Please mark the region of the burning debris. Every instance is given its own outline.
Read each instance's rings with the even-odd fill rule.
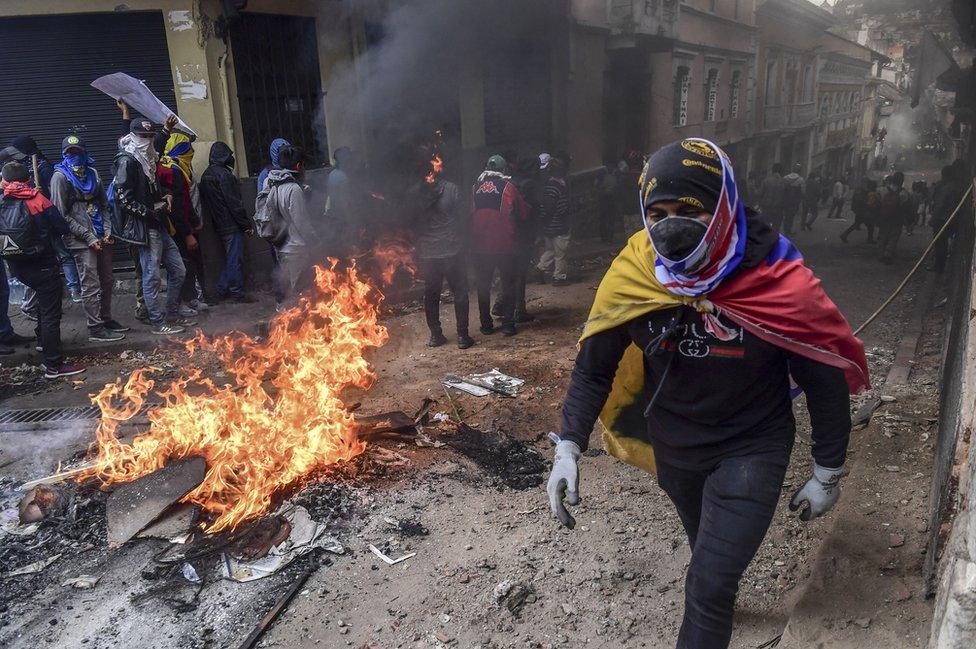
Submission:
[[[382,345],[388,338],[387,330],[377,322],[382,294],[352,266],[340,271],[334,261],[330,268],[316,267],[316,291],[274,319],[267,340],[258,340],[242,334],[230,334],[209,340],[201,336],[186,345],[191,355],[203,349],[219,357],[233,378],[233,384],[217,385],[194,368],[159,393],[166,401],[149,413],[150,425],[148,432],[135,438],[131,444],[120,441],[115,429],[138,412],[155,385],[148,370],[136,370],[123,385],[121,380],[109,385],[92,399],[103,413],[96,434],[94,465],[79,478],[96,477],[106,486],[135,480],[157,471],[176,459],[198,456],[207,461],[203,481],[182,499],[203,509],[203,527],[210,533],[231,529],[270,510],[274,495],[307,479],[315,470],[360,455],[366,444],[357,438],[355,420],[340,398],[343,390],[352,386],[368,389],[376,378],[364,357],[365,350]]]

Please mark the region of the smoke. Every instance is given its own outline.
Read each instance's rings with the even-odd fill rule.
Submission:
[[[920,134],[915,123],[916,113],[905,104],[901,104],[895,113],[888,117],[886,125],[887,130],[886,145],[893,150],[913,150],[920,141]]]

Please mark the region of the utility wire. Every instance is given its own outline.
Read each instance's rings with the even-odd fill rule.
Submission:
[[[854,335],[858,335],[874,321],[897,297],[918,270],[939,239],[946,233],[954,218],[961,210],[965,202],[972,192],[975,185],[971,184],[962,197],[953,212],[950,214],[942,228],[937,232],[912,269],[895,290],[881,305],[873,314],[869,317],[854,331]]]

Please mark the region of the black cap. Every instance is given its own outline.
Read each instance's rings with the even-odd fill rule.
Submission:
[[[23,161],[26,157],[20,150],[13,146],[8,146],[0,150],[0,165],[2,165],[12,161],[19,162]]]
[[[62,153],[72,148],[79,149],[83,151],[88,151],[84,141],[79,136],[72,134],[63,139],[61,147]]]
[[[26,166],[19,162],[8,162],[2,166],[2,179],[7,182],[25,182],[30,178]]]
[[[138,136],[147,137],[155,135],[155,128],[153,124],[150,120],[143,118],[132,119],[130,127],[130,133]]]

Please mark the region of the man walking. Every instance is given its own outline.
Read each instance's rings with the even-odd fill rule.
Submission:
[[[462,205],[457,185],[436,174],[431,182],[427,178],[431,154],[425,146],[418,153],[416,175],[418,179],[409,192],[416,230],[416,258],[425,285],[424,304],[426,322],[430,332],[427,347],[438,347],[448,342],[442,331],[439,310],[442,287],[446,280],[453,297],[458,349],[466,349],[475,344],[469,333],[469,292],[466,257],[464,253],[466,240]]]
[[[558,154],[551,157],[545,167],[549,175],[542,188],[541,211],[539,219],[543,236],[544,248],[537,265],[538,271],[545,277],[551,278],[553,286],[568,285],[568,266],[567,257],[571,236],[571,211],[568,187],[565,176],[568,170],[568,161],[565,154]]]
[[[740,202],[729,157],[716,144],[696,138],[673,143],[654,154],[645,167],[640,190],[645,229],[634,235],[601,281],[585,328],[563,408],[561,431],[547,488],[552,512],[569,529],[576,524],[563,502],[579,503],[579,461],[599,415],[605,427],[604,446],[614,456],[657,474],[658,484],[675,506],[692,550],[685,581],[684,617],[677,638],[678,649],[723,649],[729,646],[739,581],[764,539],[780,497],[796,434],[790,394],[792,378],[805,392],[812,423],[813,473],[789,503],[804,522],[826,514],[839,500],[851,425],[849,393],[868,387],[868,371],[863,346],[794,247]]]
[[[831,201],[831,206],[827,216],[827,220],[844,220],[843,215],[843,208],[847,192],[847,187],[843,180],[838,176],[832,186]]]
[[[219,298],[248,303],[255,301],[244,292],[243,259],[245,238],[253,235],[253,225],[244,208],[239,185],[233,173],[235,162],[233,152],[225,142],[217,141],[212,145],[209,156],[209,166],[202,176],[199,185],[202,204],[209,214],[215,230],[222,242],[225,254],[225,258],[216,289]]]
[[[112,262],[112,247],[114,243],[111,220],[105,189],[82,140],[76,135],[68,135],[62,142],[62,161],[56,165],[51,184],[52,201],[66,220],[70,233],[62,239],[73,255],[80,275],[82,304],[86,315],[90,342],[109,342],[121,340],[129,329],[113,319],[111,307],[114,281]]]
[[[120,139],[120,150],[114,161],[115,204],[116,222],[121,227],[114,237],[135,246],[142,275],[143,296],[152,333],[159,335],[170,335],[182,333],[188,323],[179,316],[180,292],[185,275],[185,268],[179,251],[169,232],[172,196],[163,196],[157,183],[156,170],[158,155],[153,145],[155,130],[151,122],[142,118],[131,121],[130,134]],[[160,263],[165,268],[167,275],[167,301],[165,307],[160,303]]]
[[[883,263],[889,264],[893,263],[893,257],[904,226],[909,221],[914,207],[910,195],[903,189],[904,173],[897,171],[885,178],[885,189],[880,198],[879,217],[880,258]]]
[[[759,198],[759,206],[764,218],[777,232],[782,229],[784,217],[784,198],[785,184],[782,177],[782,165],[777,162],[772,165],[770,172],[762,181]]]
[[[783,233],[790,237],[793,233],[793,225],[803,199],[805,188],[805,182],[803,177],[799,173],[802,169],[801,164],[795,164],[792,172],[783,178],[785,189],[785,193],[783,199]]]
[[[491,311],[491,286],[497,268],[501,281],[500,309],[502,316],[502,331],[505,336],[516,335],[514,310],[517,275],[518,227],[527,218],[528,207],[510,177],[506,175],[507,163],[500,155],[493,155],[488,160],[486,168],[478,178],[472,190],[473,212],[471,216],[471,239],[477,290],[481,333],[487,335],[494,333],[495,329]]]
[[[823,185],[819,172],[815,171],[807,178],[804,190],[801,211],[801,230],[812,231],[812,225],[818,219],[819,206]]]
[[[9,266],[13,276],[35,291],[37,302],[37,319],[36,334],[44,355],[44,377],[51,379],[78,374],[86,370],[83,366],[65,363],[62,355],[60,331],[61,305],[63,290],[56,254],[51,242],[53,237],[69,234],[69,227],[55,206],[29,182],[29,175],[25,166],[16,162],[9,162],[2,168],[3,198],[0,202],[0,253]]]

